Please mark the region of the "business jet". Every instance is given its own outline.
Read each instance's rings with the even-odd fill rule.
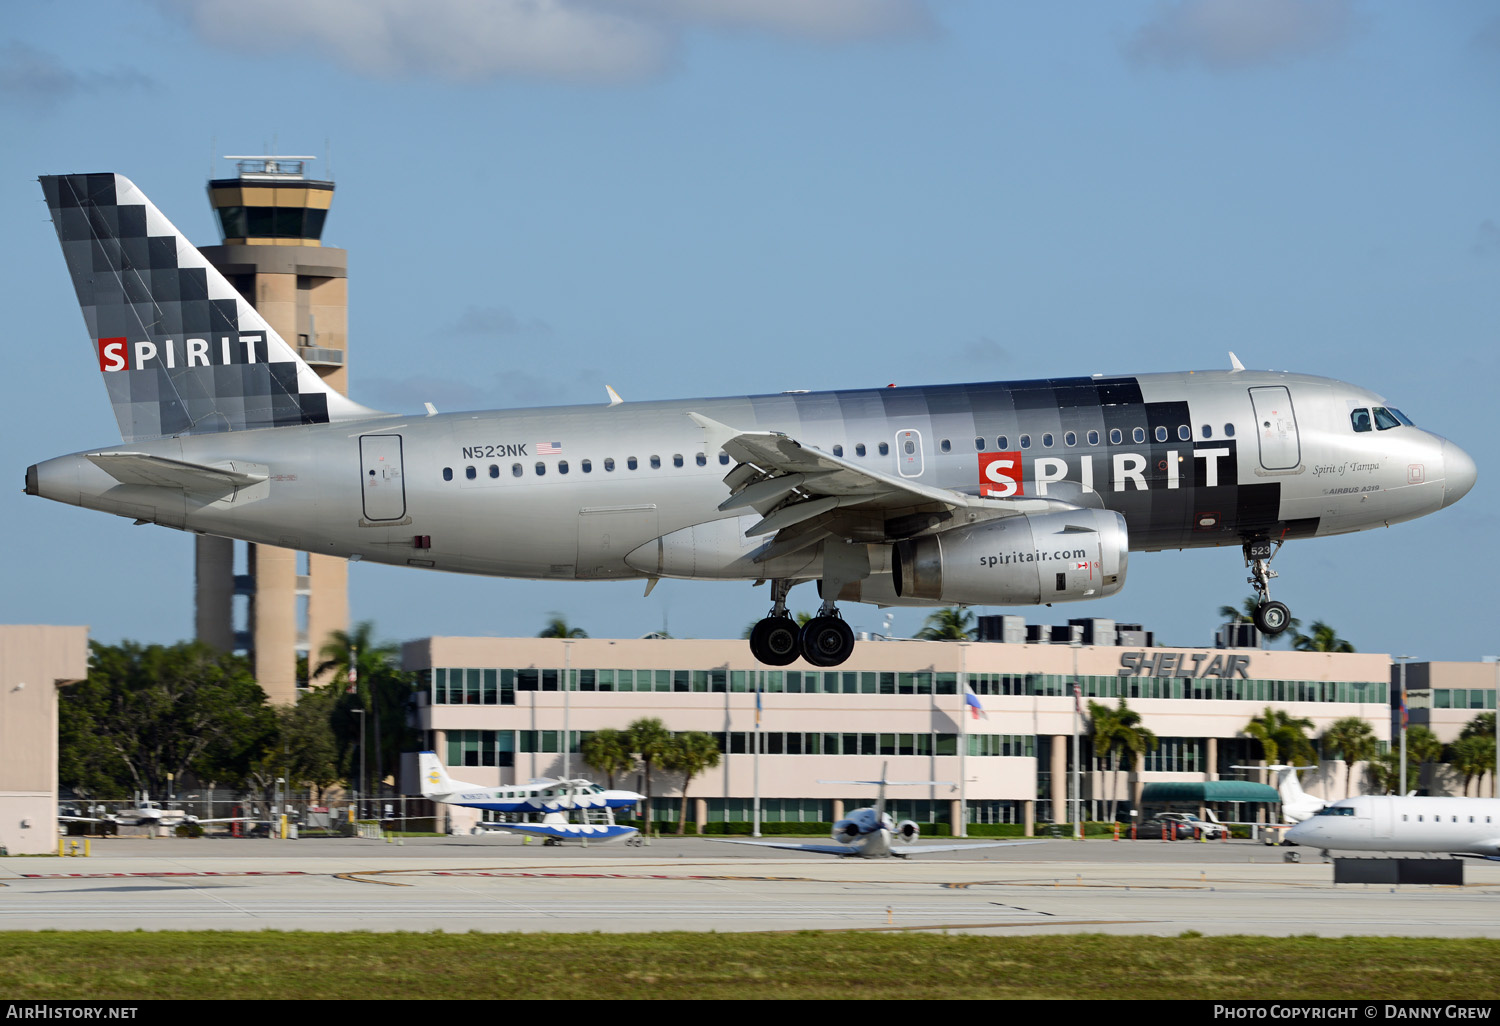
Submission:
[[[1486,798],[1394,796],[1360,796],[1337,801],[1287,831],[1289,843],[1327,850],[1402,851],[1445,853],[1500,862],[1500,799]]]
[[[1284,631],[1291,613],[1270,595],[1271,561],[1285,542],[1388,526],[1448,507],[1473,487],[1477,468],[1460,447],[1420,428],[1377,393],[1329,378],[1248,370],[1230,353],[1231,369],[665,401],[608,404],[405,417],[368,409],[330,388],[128,179],[111,173],[40,178],[85,321],[92,351],[124,439],[28,467],[26,493],[181,530],[395,565],[517,578],[591,580],[672,578],[769,582],[770,611],[753,629],[749,647],[762,664],[836,666],[850,657],[855,637],[837,608],[840,600],[888,605],[1024,605],[1109,597],[1125,586],[1129,551],[1239,545],[1259,601],[1254,621],[1266,635]],[[823,604],[802,628],[787,611],[789,588],[816,580]]]
[[[1282,764],[1263,767],[1275,774],[1276,787],[1281,799],[1281,815],[1289,823],[1298,823],[1316,814],[1328,804],[1326,800],[1309,794],[1303,790],[1297,773],[1318,769],[1314,766],[1300,767]],[[1231,768],[1257,770],[1262,767],[1247,765],[1239,765]]]
[[[524,785],[491,787],[452,780],[435,752],[423,752],[418,754],[422,796],[438,803],[515,814],[543,814],[541,823],[508,822],[503,825],[505,830],[544,838],[550,844],[567,840],[604,841],[628,838],[638,833],[636,828],[615,823],[613,809],[631,807],[644,800],[644,796],[630,791],[604,789],[589,781],[580,779],[562,780],[538,779]],[[569,815],[579,814],[580,822],[571,822]]]
[[[999,847],[1018,846],[1043,843],[1039,841],[989,842],[914,846],[900,851],[892,844],[915,845],[920,833],[919,825],[910,819],[896,823],[885,811],[887,786],[952,786],[950,781],[890,781],[884,763],[881,779],[852,781],[820,780],[824,784],[873,785],[880,787],[875,806],[855,810],[833,824],[832,838],[838,845],[802,844],[710,838],[721,842],[858,858],[905,858],[909,856]]]

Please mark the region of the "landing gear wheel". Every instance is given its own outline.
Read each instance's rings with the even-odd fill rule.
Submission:
[[[792,663],[802,654],[799,643],[799,630],[795,621],[789,617],[767,617],[757,622],[750,635],[750,646],[753,657],[763,664],[774,666],[783,666]]]
[[[812,665],[822,667],[836,666],[847,660],[854,648],[854,637],[852,629],[838,616],[818,616],[809,621],[801,631],[801,654]]]
[[[1276,636],[1286,630],[1289,625],[1291,618],[1288,606],[1278,601],[1267,601],[1258,605],[1253,616],[1255,625],[1260,632],[1268,636]]]

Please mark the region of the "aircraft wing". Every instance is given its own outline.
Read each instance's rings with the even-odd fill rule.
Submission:
[[[205,465],[135,452],[112,451],[86,454],[86,458],[121,483],[126,484],[173,488],[206,495],[220,496],[267,480],[266,468],[258,465],[237,465],[233,462],[221,465]]]
[[[798,851],[803,851],[845,857],[855,856],[859,854],[858,849],[847,845],[838,845],[798,844],[762,841],[753,841],[716,838],[709,838],[723,843],[766,847]]]
[[[1046,842],[1039,840],[1031,841],[997,842],[986,842],[962,844],[931,845],[927,844],[917,844],[896,849],[892,849],[896,854],[904,856],[943,852],[965,851],[977,849],[1041,844]]]
[[[709,442],[725,451],[737,464],[724,479],[732,494],[719,506],[721,512],[750,508],[763,516],[745,535],[776,535],[771,547],[757,559],[763,561],[833,536],[871,542],[892,541],[951,524],[961,510],[965,523],[1027,513],[1079,508],[1060,499],[1027,497],[995,498],[930,486],[888,474],[804,444],[780,432],[739,430],[696,413],[687,415],[707,433]]]

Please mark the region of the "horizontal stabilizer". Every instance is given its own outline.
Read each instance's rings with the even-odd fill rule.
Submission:
[[[268,477],[267,469],[262,465],[231,462],[215,465],[197,464],[138,452],[100,452],[86,454],[86,458],[123,484],[173,488],[196,494],[219,496],[266,481]]]

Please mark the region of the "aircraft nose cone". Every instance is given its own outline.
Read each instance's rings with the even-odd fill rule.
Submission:
[[[1443,507],[1453,504],[1469,492],[1477,479],[1477,468],[1472,458],[1463,450],[1451,442],[1444,441],[1442,450],[1445,479]]]

